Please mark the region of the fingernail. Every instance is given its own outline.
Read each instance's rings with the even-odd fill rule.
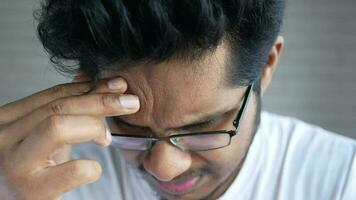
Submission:
[[[121,106],[121,107],[129,109],[135,109],[140,107],[138,106],[140,106],[138,97],[133,95],[121,95],[123,96],[119,96],[118,100]]]
[[[110,129],[106,129],[106,139],[109,145],[112,141],[112,136],[110,131],[108,130]]]
[[[116,78],[109,80],[107,83],[107,84],[109,88],[110,89],[114,90],[117,89],[121,89],[125,84],[125,83],[124,79],[120,78]]]

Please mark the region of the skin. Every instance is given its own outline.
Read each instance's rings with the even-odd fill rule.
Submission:
[[[246,87],[229,87],[225,82],[227,61],[230,55],[227,45],[223,43],[215,52],[207,54],[204,59],[194,62],[183,62],[179,60],[174,60],[151,66],[137,66],[121,72],[103,72],[105,78],[121,76],[129,83],[128,92],[138,96],[141,103],[141,109],[135,114],[116,117],[132,126],[123,129],[112,120],[108,119],[112,132],[139,132],[143,135],[150,135],[165,136],[173,134],[211,130],[234,130],[232,123],[239,109]],[[256,129],[259,113],[257,105],[260,97],[255,94],[252,95],[244,116],[241,122],[239,134],[233,138],[230,145],[224,148],[200,152],[182,151],[172,145],[166,140],[157,142],[149,152],[123,151],[124,155],[130,164],[139,168],[148,182],[163,198],[172,199],[216,199],[227,189],[238,173]],[[278,37],[274,45],[271,49],[269,57],[261,75],[261,95],[263,95],[268,87],[282,51],[284,42],[282,37]],[[159,188],[158,181],[174,183],[190,179],[197,176],[203,176],[197,186],[190,192],[183,194],[170,194]],[[196,129],[187,129],[181,128],[191,124],[215,113],[223,113],[216,122],[209,126]]]
[[[223,44],[217,51],[196,63],[189,64],[178,61],[174,61],[150,67],[139,66],[118,74],[107,73],[105,78],[101,81],[97,89],[88,94],[82,95],[90,88],[90,83],[84,81],[80,76],[75,80],[81,82],[58,85],[24,98],[0,107],[0,199],[26,199],[30,200],[53,199],[58,199],[65,193],[82,185],[96,181],[100,177],[102,170],[100,165],[97,161],[89,160],[70,160],[71,145],[91,141],[103,146],[108,146],[111,142],[111,137],[106,135],[106,127],[102,123],[101,118],[115,116],[134,124],[149,127],[153,134],[162,135],[177,133],[172,128],[189,124],[205,115],[223,110],[228,111],[221,122],[209,128],[230,129],[234,110],[238,108],[244,92],[245,88],[226,88],[222,81],[225,74],[224,66],[228,52]],[[256,108],[256,95],[251,98],[242,122],[239,135],[234,138],[231,145],[222,149],[200,153],[195,153],[178,150],[164,141],[158,142],[148,154],[142,155],[135,155],[126,152],[126,157],[138,166],[154,184],[157,180],[172,182],[199,174],[203,176],[201,183],[194,191],[181,196],[181,199],[196,199],[203,198],[205,194],[211,194],[211,199],[220,196],[227,188],[237,172],[238,167],[248,148],[253,132],[253,124]],[[279,38],[271,51],[269,59],[262,73],[262,95],[268,86],[283,46],[283,39]],[[109,86],[113,79],[120,82],[115,88]],[[174,199],[179,197],[161,193],[165,198]],[[124,99],[130,103],[130,107],[124,107]],[[136,106],[132,106],[132,102],[136,102]]]
[[[106,129],[101,120],[104,117],[136,113],[140,106],[133,108],[124,108],[117,99],[124,97],[133,98],[133,95],[123,95],[127,88],[126,82],[114,89],[110,89],[107,84],[108,80],[102,80],[97,89],[89,94],[81,95],[89,89],[91,83],[87,82],[65,84],[56,86],[0,107],[0,199],[24,199],[29,200],[58,199],[65,193],[81,185],[96,181],[101,175],[101,165],[95,160],[70,160],[71,144],[92,141],[101,146],[108,146],[111,142],[111,137],[106,137]]]

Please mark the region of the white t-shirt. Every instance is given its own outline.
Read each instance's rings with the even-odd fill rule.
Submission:
[[[318,127],[310,125],[293,118],[262,112],[260,125],[251,145],[244,163],[240,172],[230,187],[219,199],[224,200],[356,200],[356,141],[327,131]],[[140,200],[159,199],[154,192],[135,170],[126,165],[125,161],[117,150],[112,147],[104,148],[89,143],[75,146],[73,154],[73,158],[86,158],[98,160],[102,164],[103,170],[103,176],[95,183],[82,186],[64,195],[63,200],[97,200],[101,199],[110,200]]]

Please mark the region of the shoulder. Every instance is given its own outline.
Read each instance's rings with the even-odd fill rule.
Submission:
[[[298,119],[264,112],[261,115],[261,132],[265,140],[267,155],[274,155],[275,163],[281,171],[280,177],[283,184],[281,186],[290,191],[300,190],[299,195],[303,194],[302,199],[356,199],[356,192],[351,192],[351,188],[356,188],[356,144],[355,140],[340,135],[326,130],[317,126],[306,123]]]
[[[324,152],[333,153],[331,152],[339,153],[343,152],[349,155],[355,155],[356,140],[341,135],[324,129],[318,126],[312,125],[293,117],[284,116],[276,114],[265,112],[261,112],[261,120],[260,127],[262,134],[266,137],[273,138],[276,140],[268,140],[268,142],[275,143],[284,144],[290,150],[307,151],[316,150],[320,153]]]

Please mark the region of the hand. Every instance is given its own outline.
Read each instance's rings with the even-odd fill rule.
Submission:
[[[138,98],[133,95],[123,94],[128,86],[123,79],[119,78],[112,81],[102,80],[97,89],[88,94],[84,94],[91,87],[89,82],[63,84],[40,92],[28,97],[0,107],[0,199],[59,199],[64,193],[84,184],[94,182],[100,177],[102,169],[98,161],[88,160],[70,160],[70,148],[72,144],[92,141],[105,147],[111,143],[111,136],[102,122],[101,117],[131,114],[139,110]]]

